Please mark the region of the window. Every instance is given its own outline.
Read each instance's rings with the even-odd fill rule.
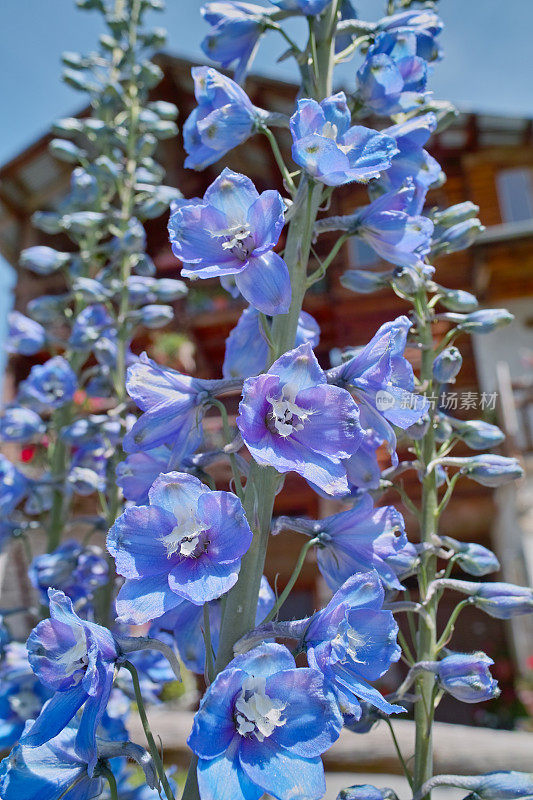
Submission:
[[[503,170],[499,172],[496,179],[502,222],[519,222],[533,219],[533,169],[520,167]]]

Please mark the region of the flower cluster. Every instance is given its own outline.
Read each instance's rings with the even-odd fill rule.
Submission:
[[[275,0],[268,7],[238,0],[208,1],[202,13],[210,28],[202,48],[221,67],[236,66],[235,81],[211,67],[193,68],[195,108],[184,123],[185,166],[200,170],[217,162],[257,133],[265,137],[280,172],[280,194],[225,166],[199,199],[162,184],[163,172],[153,157],[158,140],[175,135],[175,106],[148,98],[162,73],[145,52],[162,44],[161,31],[144,29],[143,14],[162,5],[160,0],[127,0],[120,9],[108,0],[79,0],[80,7],[100,9],[107,25],[98,55],[65,54],[67,83],[89,93],[92,115],[59,121],[51,148],[56,157],[75,164],[69,196],[57,209],[34,216],[42,232],[66,234],[77,249],[66,253],[41,244],[23,251],[21,264],[38,275],[59,274],[65,293],[37,298],[10,316],[10,353],[35,359],[0,421],[0,441],[31,448],[32,465],[21,469],[0,454],[1,539],[19,536],[30,546],[35,530],[47,532],[47,551],[32,557],[28,574],[45,611],[27,638],[27,654],[10,636],[9,609],[0,613],[0,743],[13,749],[0,766],[0,794],[6,799],[92,800],[108,780],[111,797],[175,800],[175,790],[150,727],[145,702],[161,703],[166,683],[182,679],[176,650],[187,669],[203,676],[206,686],[187,741],[193,755],[182,800],[259,800],[265,792],[279,800],[320,800],[326,790],[321,757],[346,728],[359,733],[416,705],[417,747],[413,761],[400,759],[416,799],[451,778],[480,797],[503,797],[512,781],[529,796],[532,782],[518,774],[433,777],[430,748],[433,714],[443,694],[475,704],[498,696],[490,655],[448,650],[458,616],[467,604],[501,620],[533,611],[533,589],[479,579],[501,568],[495,554],[480,544],[440,535],[439,520],[460,477],[494,487],[521,476],[519,462],[496,453],[453,456],[457,443],[478,451],[500,446],[504,433],[484,420],[457,420],[431,399],[460,373],[462,359],[452,342],[459,333],[489,333],[511,320],[504,309],[481,310],[470,293],[441,287],[433,260],[468,245],[481,227],[471,202],[426,212],[427,193],[445,180],[438,162],[423,148],[450,116],[427,89],[433,63],[440,58],[441,21],[433,10],[406,9],[369,23],[358,18],[350,2]],[[184,279],[216,279],[244,310],[227,338],[220,378],[206,380],[157,363],[134,342],[137,329],[166,326],[187,286],[176,277],[160,278],[146,251],[144,222],[170,209],[169,244]],[[318,321],[303,309],[307,287],[319,281],[350,236],[365,241],[389,267],[384,271],[348,270],[342,285],[363,294],[391,286],[406,310],[360,342],[324,358]],[[272,113],[256,106],[240,86],[263,35],[281,33],[301,74],[293,114]],[[331,597],[292,620],[288,599],[312,548]],[[290,575],[270,586],[266,559],[270,538],[288,529],[306,537]],[[296,484],[330,502],[328,516],[272,516],[292,505],[290,495],[275,507],[289,472]],[[334,189],[354,183],[363,184],[369,201],[341,217],[328,215]],[[362,57],[351,91],[333,93],[332,67],[359,49]],[[126,720],[135,699],[150,753],[128,741]],[[285,19],[307,16],[308,42],[300,46],[283,27]],[[461,596],[442,632],[437,611],[443,594],[452,590]],[[420,524],[419,542],[410,539],[391,488]],[[339,797],[390,799],[391,791],[354,785]],[[422,513],[402,481],[408,469],[421,481]],[[137,787],[125,762],[129,756],[145,771],[145,785]],[[377,130],[358,124],[371,113],[381,118]],[[437,319],[450,326],[442,343],[433,322]],[[395,616],[405,613],[410,622],[401,636]],[[325,257],[320,236],[337,237]],[[401,656],[410,669],[396,686]],[[107,553],[90,538],[106,533]],[[475,580],[456,579],[454,567]],[[272,129],[285,128],[285,143]]]

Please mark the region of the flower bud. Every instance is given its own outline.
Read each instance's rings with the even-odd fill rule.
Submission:
[[[459,329],[472,333],[477,333],[482,334],[491,332],[510,323],[514,320],[514,315],[510,313],[507,309],[499,308],[493,309],[483,309],[466,315],[462,321],[458,325]]]
[[[28,303],[27,308],[28,314],[37,321],[42,324],[47,324],[55,321],[64,311],[65,304],[68,298],[67,295],[44,295],[35,298]]]
[[[45,426],[41,418],[36,412],[29,408],[19,407],[6,408],[0,419],[0,440],[6,442],[24,442],[30,440],[35,436],[45,432]]]
[[[378,273],[372,272],[365,270],[347,270],[340,278],[341,285],[346,288],[359,293],[371,293],[384,287],[389,284],[392,273],[388,272]]]
[[[495,662],[484,653],[479,652],[471,654],[453,653],[436,662],[435,670],[440,684],[446,692],[462,702],[469,703],[483,702],[497,697],[500,693],[496,682],[490,674],[489,667]]]
[[[495,582],[479,584],[479,588],[473,596],[474,605],[496,619],[506,619],[527,613],[533,613],[533,589],[506,583]]]
[[[500,564],[495,554],[487,548],[476,543],[472,543],[460,542],[450,537],[441,537],[441,541],[443,545],[453,550],[455,554],[455,560],[459,565],[463,571],[471,575],[478,577],[498,571],[500,568]]]
[[[364,785],[355,785],[344,789],[340,791],[337,797],[337,800],[398,800],[396,793],[391,789],[387,788],[379,789],[371,785],[366,784]]]
[[[455,312],[470,312],[475,310],[478,306],[478,299],[472,294],[463,290],[443,290],[442,296],[440,299],[440,303],[446,308]],[[441,291],[439,287],[439,292]]]
[[[106,219],[106,215],[100,212],[88,211],[79,211],[65,215],[62,219],[62,226],[70,233],[77,235],[83,235],[92,230],[105,223]]]
[[[140,309],[139,315],[141,324],[142,324],[151,329],[163,327],[172,321],[174,314],[173,307],[166,305],[149,304]]]
[[[454,382],[456,377],[460,370],[462,365],[462,357],[460,351],[455,347],[448,347],[437,356],[433,364],[433,377],[438,383],[445,384]]]
[[[188,290],[186,285],[183,281],[169,278],[164,278],[157,280],[153,288],[153,291],[158,301],[165,303],[172,302],[185,296]]]
[[[178,115],[178,109],[175,104],[162,100],[148,103],[148,109],[151,110],[162,119],[171,120],[175,120]]]
[[[23,250],[20,257],[20,266],[30,270],[35,273],[41,275],[49,275],[68,264],[70,259],[70,254],[57,251],[50,247],[46,246],[35,246]]]
[[[478,215],[480,207],[469,201],[466,201],[452,206],[442,211],[433,212],[430,216],[435,226],[439,226],[443,228],[448,228],[465,221],[473,219]]]
[[[61,222],[61,216],[55,212],[45,212],[37,211],[32,216],[32,224],[38,229],[46,233],[53,234],[60,233],[62,229]]]
[[[510,458],[493,454],[484,454],[463,460],[464,464],[461,468],[462,473],[473,480],[482,485],[490,487],[498,487],[523,476],[523,470],[516,458]]]
[[[55,134],[61,136],[71,136],[81,132],[83,129],[82,121],[76,118],[66,118],[53,122],[52,129]]]
[[[77,163],[87,156],[86,151],[78,147],[71,141],[64,139],[54,138],[49,145],[49,150],[52,155],[59,160],[69,163]]]
[[[507,772],[495,772],[480,776],[478,777],[479,783],[475,789],[476,795],[483,800],[516,800],[518,797],[521,800],[533,800],[533,773],[524,773],[513,771]]]
[[[425,435],[429,427],[430,419],[427,414],[423,416],[412,425],[406,429],[406,434],[411,438],[416,441],[421,440]]]
[[[442,442],[445,441],[451,437],[453,433],[452,427],[446,416],[440,413],[435,419],[435,436],[438,442]]]
[[[505,436],[499,427],[480,420],[461,421],[455,420],[452,423],[456,435],[472,449],[477,450],[489,449],[497,446],[505,440]]]
[[[410,295],[414,295],[424,284],[423,279],[414,270],[402,267],[397,267],[393,273],[393,286],[403,293]]]
[[[485,228],[478,219],[472,219],[460,223],[442,232],[438,230],[432,239],[431,248],[431,256],[436,256],[456,252],[470,247],[479,234],[483,232]]]

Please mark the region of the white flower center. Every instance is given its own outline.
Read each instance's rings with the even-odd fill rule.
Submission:
[[[328,121],[324,125],[322,129],[321,135],[326,138],[328,138],[335,141],[338,147],[342,152],[346,154],[353,149],[354,145],[348,145],[342,144],[338,142],[338,129],[337,125]]]
[[[195,552],[199,545],[202,534],[207,530],[207,526],[202,525],[196,518],[178,523],[169,534],[166,535],[161,539],[167,550],[167,557],[169,558],[176,553],[184,557],[195,557]]]
[[[59,664],[62,665],[63,673],[68,677],[78,670],[85,668],[88,663],[87,643],[84,631],[81,626],[77,625],[71,629],[75,639],[75,643],[57,659]]]
[[[240,224],[212,234],[213,238],[219,238],[224,237],[225,241],[222,242],[222,250],[230,250],[233,255],[244,261],[248,258],[250,254],[255,248],[255,243],[251,233],[251,228],[247,225]]]
[[[351,626],[348,630],[336,637],[336,642],[338,642],[346,652],[349,657],[349,660],[356,663],[364,663],[364,659],[359,658],[358,655],[361,649],[365,648],[367,644],[367,639],[354,629]]]
[[[284,438],[290,436],[294,431],[298,431],[303,429],[305,421],[313,412],[299,407],[295,402],[296,389],[288,384],[286,384],[283,389],[281,398],[266,397],[272,408],[270,423],[278,434]]]
[[[241,691],[235,704],[237,731],[241,736],[249,736],[254,735],[257,740],[261,742],[272,734],[276,727],[284,726],[286,720],[280,718],[287,704],[270,697],[265,693],[266,677],[249,677],[243,682]]]

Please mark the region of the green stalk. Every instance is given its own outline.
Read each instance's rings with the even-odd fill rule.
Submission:
[[[167,800],[175,800],[174,796],[165,772],[163,763],[151,731],[144,704],[137,671],[134,665],[130,661],[126,661],[121,665],[128,670],[132,677],[134,691],[139,714],[148,745],[148,747]]]
[[[238,581],[227,595],[215,665],[216,675],[225,668],[233,656],[233,645],[254,626],[261,579],[263,573],[275,497],[281,477],[273,467],[262,467],[252,462],[244,493],[244,511],[253,532],[252,544],[242,560]],[[307,272],[312,243],[314,226],[323,195],[323,187],[303,173],[297,193],[303,198],[289,224],[284,255],[291,279],[291,305],[287,314],[276,316],[272,322],[269,364],[294,347],[298,321],[307,287]],[[318,31],[311,31],[310,39],[315,36],[317,58],[315,99],[320,100],[332,94],[332,80],[334,45],[333,35],[337,19],[337,0],[323,16]],[[192,757],[182,800],[199,800],[196,772],[197,758]]]
[[[301,550],[296,564],[287,584],[269,613],[261,623],[261,625],[266,624],[276,617],[283,604],[289,595],[297,580],[301,572],[308,551],[317,544],[319,540],[315,538],[312,538],[304,544]]]
[[[417,679],[417,693],[420,697],[415,704],[415,753],[413,787],[415,793],[433,774],[433,751],[432,732],[434,717],[434,695],[435,675],[424,671]],[[421,382],[427,386],[426,393],[431,396],[432,388],[432,371],[434,356],[434,346],[431,325],[432,318],[427,306],[427,296],[423,291],[416,299],[415,307],[417,312],[418,338],[422,348]],[[422,483],[422,500],[420,534],[420,542],[432,544],[438,525],[438,498],[436,473],[434,469],[424,476]],[[436,656],[436,598],[427,605],[427,616],[418,615],[417,648],[417,661],[433,661]],[[429,554],[422,559],[418,575],[419,589],[421,600],[425,598],[428,586],[435,578],[437,564],[435,555]],[[435,458],[436,448],[434,428],[431,423],[421,443],[420,458],[423,470]]]

